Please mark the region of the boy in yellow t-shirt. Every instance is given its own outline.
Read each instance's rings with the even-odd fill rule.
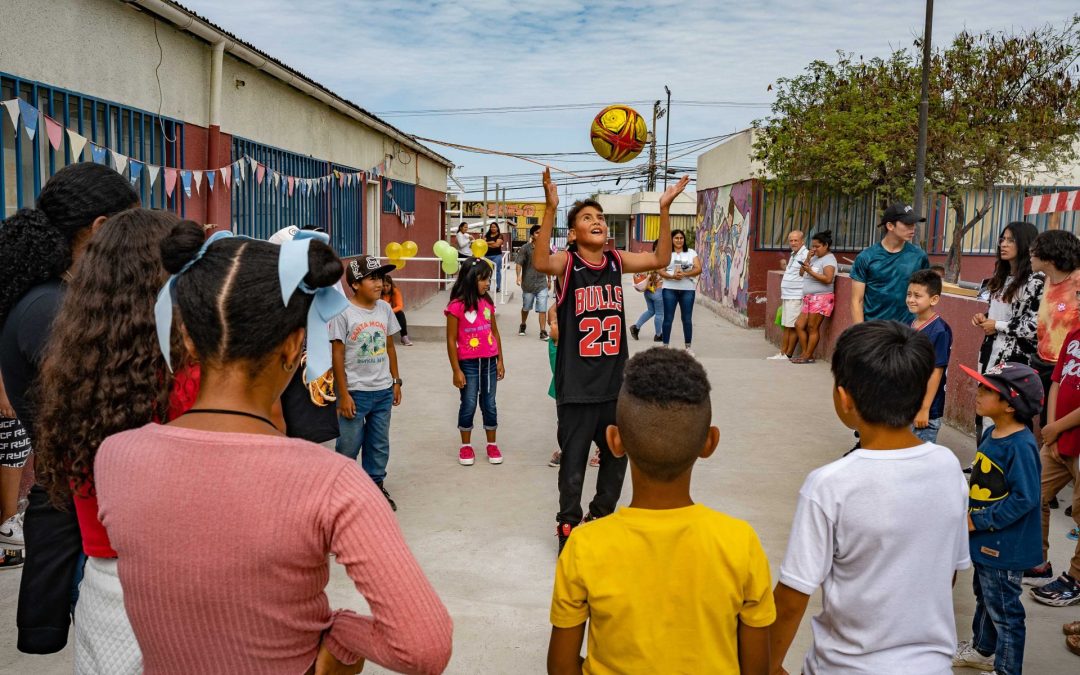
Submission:
[[[574,529],[558,561],[550,616],[553,626],[548,655],[548,673],[695,673],[764,675],[769,672],[768,627],[776,617],[767,558],[750,524],[697,504],[690,499],[691,472],[696,459],[710,457],[718,444],[719,430],[711,425],[710,385],[702,365],[681,349],[654,348],[634,356],[627,365],[617,405],[617,425],[607,427],[607,441],[615,456],[628,455],[634,493],[630,506]],[[587,657],[579,657],[588,623]]]

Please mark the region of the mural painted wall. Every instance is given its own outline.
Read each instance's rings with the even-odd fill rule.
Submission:
[[[725,307],[746,315],[749,295],[749,274],[750,234],[752,214],[753,181],[747,180],[733,185],[698,191],[698,209],[695,248],[702,260],[703,270],[698,282],[698,291]]]

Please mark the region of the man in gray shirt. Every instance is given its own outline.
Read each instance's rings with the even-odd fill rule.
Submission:
[[[550,277],[536,270],[533,264],[534,245],[540,225],[533,225],[529,231],[529,241],[518,250],[515,259],[518,285],[522,288],[522,299],[521,320],[518,335],[525,336],[528,311],[535,310],[538,319],[540,330],[539,336],[541,340],[548,340],[546,311],[548,307],[548,296],[550,289]]]

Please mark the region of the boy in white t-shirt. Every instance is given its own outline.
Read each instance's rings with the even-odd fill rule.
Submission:
[[[952,596],[955,571],[969,567],[966,482],[959,462],[948,448],[920,441],[911,431],[912,422],[922,403],[934,364],[934,350],[928,338],[895,321],[872,321],[853,326],[840,335],[832,361],[834,407],[841,422],[860,433],[861,447],[810,474],[801,488],[789,543],[774,595],[778,617],[771,634],[773,664],[782,664],[812,594],[820,587],[823,593],[823,612],[812,619],[813,642],[801,668],[805,675],[856,673],[943,675],[950,673],[956,641]]]

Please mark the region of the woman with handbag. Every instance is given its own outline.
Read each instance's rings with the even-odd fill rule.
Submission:
[[[654,322],[654,342],[662,342],[662,337],[664,313],[664,306],[662,292],[663,281],[660,277],[658,270],[654,270],[647,273],[634,274],[634,289],[643,293],[646,304],[646,309],[629,330],[633,339],[638,340],[641,328],[652,318]],[[654,240],[653,251],[658,246]]]

